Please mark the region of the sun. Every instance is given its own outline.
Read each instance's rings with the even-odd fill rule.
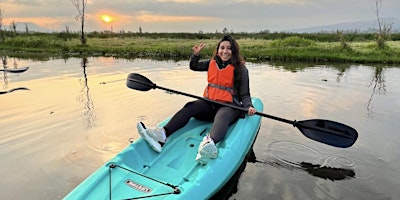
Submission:
[[[109,23],[113,21],[112,17],[111,17],[108,15],[101,15],[101,20],[105,22],[105,23]]]

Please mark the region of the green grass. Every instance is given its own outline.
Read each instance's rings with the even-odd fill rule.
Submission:
[[[110,56],[126,58],[140,58],[180,60],[186,59],[191,55],[193,46],[202,42],[206,42],[206,47],[202,52],[203,58],[209,58],[217,44],[219,37],[202,37],[198,35],[193,38],[179,38],[187,35],[182,34],[175,37],[160,37],[159,35],[127,36],[123,36],[117,34],[113,36],[101,37],[88,36],[86,45],[81,44],[78,35],[68,38],[55,34],[42,34],[38,35],[19,35],[12,37],[7,37],[4,41],[0,41],[0,49],[2,54],[11,55],[17,57],[21,55],[31,55],[34,57],[38,55],[52,57],[76,57],[99,56]],[[383,49],[378,49],[375,41],[359,41],[348,42],[346,47],[342,49],[340,41],[328,41],[322,42],[304,38],[299,36],[291,36],[275,39],[268,39],[252,37],[244,35],[240,35],[237,40],[240,45],[241,51],[245,59],[255,62],[274,61],[295,61],[318,62],[341,62],[364,63],[388,63],[396,64],[400,63],[400,41],[388,41],[387,46]]]

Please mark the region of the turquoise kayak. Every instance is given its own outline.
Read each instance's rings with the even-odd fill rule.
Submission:
[[[210,129],[212,123],[191,119],[187,125],[170,136],[161,153],[154,152],[149,145],[141,138],[135,141],[96,171],[69,193],[64,199],[86,199],[84,200],[92,199],[96,200],[107,199],[199,199],[208,199],[212,197],[225,185],[238,169],[245,159],[255,140],[261,124],[261,116],[255,115],[251,117],[247,115],[231,125],[225,138],[217,144],[219,152],[218,158],[212,159],[205,165],[198,164],[195,160],[199,144]],[[252,98],[253,104],[256,109],[261,112],[263,109],[263,105],[259,98]],[[167,124],[168,118],[159,125]]]

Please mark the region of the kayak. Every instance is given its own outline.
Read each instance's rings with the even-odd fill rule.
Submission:
[[[219,154],[216,159],[212,159],[205,165],[200,164],[195,161],[196,154],[200,143],[211,127],[211,123],[192,118],[187,125],[172,134],[164,145],[160,154],[156,152],[140,137],[102,166],[70,192],[64,199],[94,199],[98,200],[105,199],[203,199],[209,199],[219,192],[241,166],[247,155],[251,151],[261,124],[261,116],[257,115],[251,116],[246,115],[230,126],[224,139],[217,144]],[[253,105],[259,111],[263,111],[263,105],[260,99],[252,98]],[[161,126],[167,123],[169,118],[160,123]]]
[[[6,68],[0,69],[0,71],[3,71],[11,73],[20,73],[24,72],[30,68],[28,67],[24,67],[20,68]]]

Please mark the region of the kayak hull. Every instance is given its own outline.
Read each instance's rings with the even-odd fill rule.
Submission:
[[[217,144],[219,153],[218,158],[212,159],[205,165],[201,165],[195,161],[196,154],[200,143],[211,127],[211,123],[197,120],[191,119],[187,125],[170,136],[165,144],[161,153],[154,152],[147,143],[141,138],[135,141],[96,171],[69,193],[64,199],[144,199],[148,198],[155,199],[209,199],[214,195],[223,187],[239,168],[243,162],[248,152],[250,151],[255,140],[261,123],[261,117],[257,115],[251,117],[246,115],[246,117],[239,119],[235,124],[231,125],[225,138]],[[263,109],[263,103],[257,98],[253,98],[253,104],[260,113]],[[167,119],[159,125],[167,123],[169,119]]]

